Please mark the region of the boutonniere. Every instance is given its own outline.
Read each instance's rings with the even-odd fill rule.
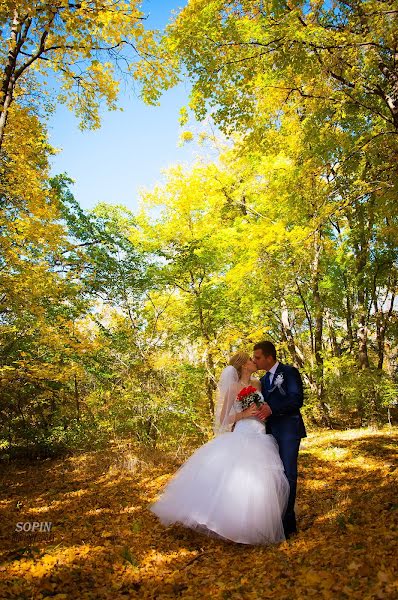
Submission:
[[[278,390],[282,395],[286,395],[286,392],[282,389],[282,385],[284,382],[284,378],[282,373],[279,373],[273,382],[274,385],[273,386],[269,391],[270,392],[274,391],[277,387],[278,389]]]

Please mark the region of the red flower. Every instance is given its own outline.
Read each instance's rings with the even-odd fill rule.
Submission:
[[[253,386],[249,386],[244,388],[238,393],[237,398],[238,402],[240,402],[242,410],[244,410],[254,403],[259,409],[262,404],[264,404],[264,400],[260,392]]]
[[[257,392],[257,390],[256,388],[252,386],[248,386],[248,387],[242,389],[238,394],[237,398],[240,402],[241,401],[248,396],[252,394]]]

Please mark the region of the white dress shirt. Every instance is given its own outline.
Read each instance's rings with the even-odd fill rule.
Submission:
[[[272,385],[272,383],[274,376],[276,370],[277,370],[279,363],[279,361],[276,361],[276,362],[273,366],[268,372],[270,375],[270,385]]]

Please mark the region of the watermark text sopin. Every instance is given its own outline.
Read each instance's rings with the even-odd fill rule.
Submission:
[[[52,522],[47,521],[41,522],[26,522],[17,522],[14,532],[25,532],[36,533],[40,532],[47,533],[51,532]]]

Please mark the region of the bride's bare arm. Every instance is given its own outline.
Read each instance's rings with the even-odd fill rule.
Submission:
[[[243,411],[235,411],[231,414],[230,414],[235,402],[240,386],[236,385],[232,385],[229,389],[225,396],[224,403],[221,411],[220,418],[220,424],[226,424],[230,425],[242,419],[251,417],[255,415],[258,410],[254,403],[249,407]]]
[[[240,412],[237,412],[234,416],[234,421],[232,422],[236,422],[242,419],[248,418],[251,417],[256,416],[258,410],[255,404],[254,403],[246,409]]]

